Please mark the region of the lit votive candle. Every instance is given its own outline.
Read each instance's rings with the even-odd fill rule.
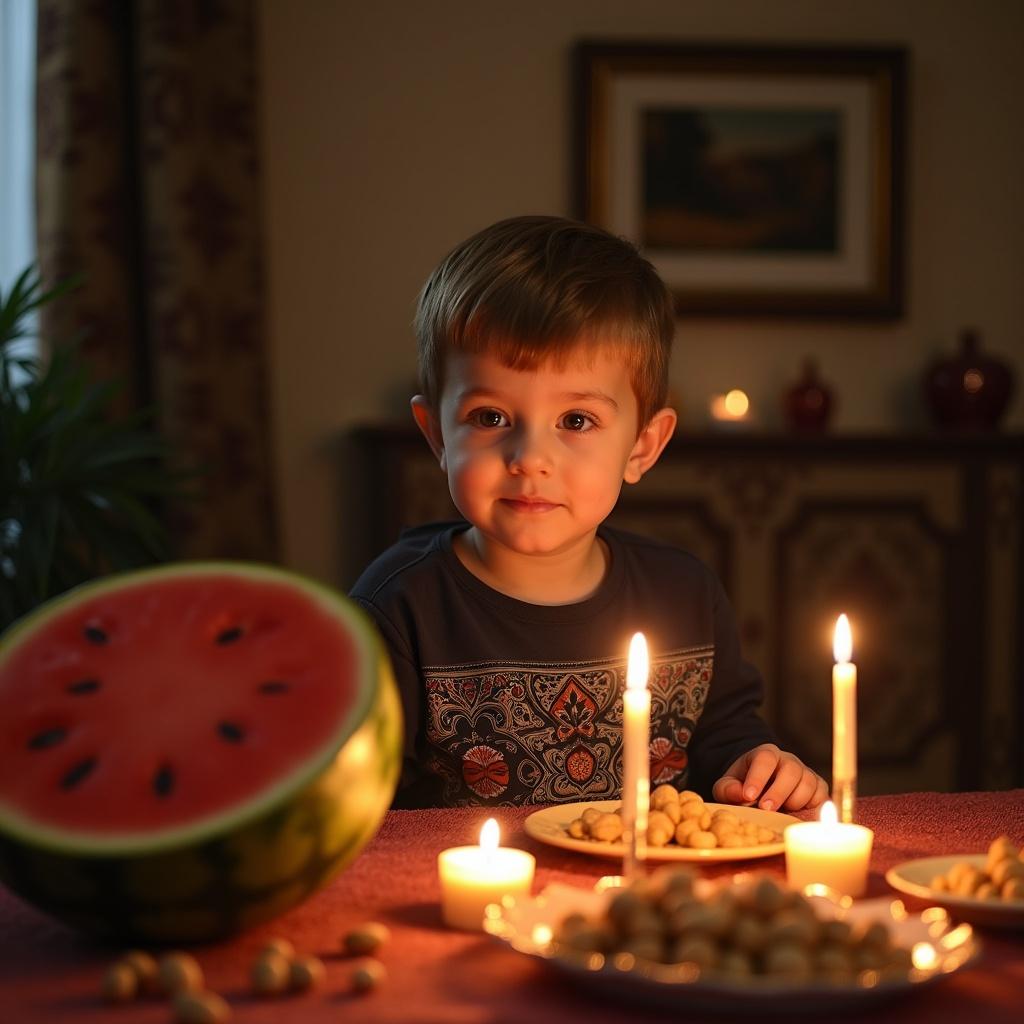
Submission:
[[[866,889],[869,863],[874,833],[862,825],[838,822],[835,804],[828,800],[822,807],[819,822],[802,822],[786,827],[783,834],[788,883],[792,888],[799,890],[810,884],[820,883],[847,895],[855,897],[863,894]]]
[[[494,818],[486,821],[481,831],[480,845],[446,849],[438,855],[438,868],[442,894],[442,909],[444,922],[452,927],[470,930],[481,930],[486,905],[500,902],[504,895],[522,896],[529,895],[535,871],[535,857],[524,850],[499,847],[499,828]]]
[[[709,405],[710,423],[716,428],[741,427],[747,424],[750,418],[751,410],[750,400],[745,392],[740,389],[732,389],[726,393],[713,396]]]

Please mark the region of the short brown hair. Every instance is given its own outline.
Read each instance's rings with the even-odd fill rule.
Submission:
[[[550,357],[561,362],[578,344],[603,343],[621,345],[639,407],[639,430],[666,401],[669,363],[674,324],[671,296],[652,265],[629,241],[587,224],[554,216],[521,216],[501,221],[475,234],[452,250],[432,273],[420,293],[414,322],[418,345],[420,387],[428,402],[436,408],[443,384],[446,351],[492,352],[513,369],[532,369]]]

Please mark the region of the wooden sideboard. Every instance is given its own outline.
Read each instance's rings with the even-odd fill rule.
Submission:
[[[626,486],[610,521],[624,528],[665,539],[697,554],[718,572],[735,606],[746,656],[762,669],[766,685],[765,713],[783,742],[828,777],[831,772],[831,630],[840,611],[850,615],[859,683],[860,791],[865,794],[906,791],[995,789],[1024,785],[1024,522],[1024,438],[1016,436],[825,436],[808,438],[738,434],[676,437],[652,472],[638,486]],[[370,497],[356,547],[365,561],[394,541],[404,526],[456,516],[439,466],[414,428],[365,425],[352,433],[354,467],[367,483]]]

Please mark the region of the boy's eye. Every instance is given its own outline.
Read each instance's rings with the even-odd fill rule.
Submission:
[[[508,421],[504,415],[499,411],[495,409],[478,409],[470,413],[468,419],[472,424],[486,428],[494,428],[508,425]]]
[[[580,432],[592,429],[595,425],[593,418],[588,414],[581,412],[569,412],[562,417],[561,424],[563,428],[571,431]]]

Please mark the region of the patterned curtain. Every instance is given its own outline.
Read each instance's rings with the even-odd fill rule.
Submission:
[[[121,412],[149,404],[156,408],[159,428],[183,464],[200,469],[202,499],[174,513],[172,526],[181,556],[275,560],[276,544],[272,489],[260,226],[255,2],[251,0],[39,0],[37,50],[37,227],[40,269],[47,284],[78,274],[85,284],[43,312],[42,338],[65,339],[85,332],[84,352],[97,379],[121,379]]]

